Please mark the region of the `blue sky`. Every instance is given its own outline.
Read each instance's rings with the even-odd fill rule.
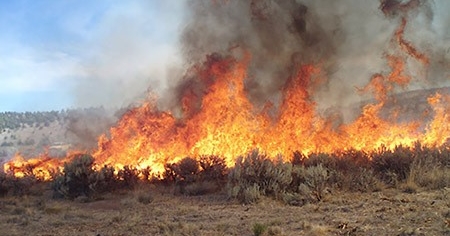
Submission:
[[[93,1],[67,0],[58,1],[52,0],[1,0],[0,5],[0,98],[0,111],[24,111],[57,110],[68,108],[104,105],[119,106],[125,105],[147,89],[149,83],[164,87],[157,78],[165,76],[167,65],[177,63],[177,42],[183,17],[183,1],[172,0],[168,1],[99,0]]]

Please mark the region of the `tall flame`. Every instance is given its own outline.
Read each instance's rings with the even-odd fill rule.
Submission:
[[[300,151],[306,154],[321,152],[329,153],[352,149],[361,150],[372,150],[382,147],[393,148],[398,145],[413,146],[416,141],[428,146],[439,146],[445,144],[450,136],[450,96],[438,93],[428,97],[428,103],[432,108],[434,116],[428,124],[423,120],[395,122],[395,114],[382,115],[382,110],[392,99],[391,94],[398,88],[406,88],[412,78],[405,73],[405,58],[398,55],[386,55],[391,72],[385,74],[381,73],[373,75],[369,83],[358,91],[362,93],[372,93],[375,100],[363,107],[360,115],[351,123],[336,123],[336,116],[324,116],[319,114],[317,105],[313,99],[314,91],[327,79],[322,70],[320,64],[302,64],[294,65],[290,76],[282,90],[280,102],[274,104],[269,102],[262,108],[253,104],[249,99],[246,83],[250,79],[248,68],[252,61],[251,52],[245,52],[241,59],[210,54],[204,63],[191,68],[189,72],[196,78],[193,82],[201,86],[185,86],[182,90],[180,100],[181,115],[175,115],[170,111],[160,111],[154,98],[140,106],[126,112],[116,126],[111,128],[109,136],[103,135],[99,137],[97,150],[92,153],[98,166],[109,165],[119,168],[129,165],[141,168],[150,167],[153,173],[164,171],[164,164],[176,162],[185,156],[198,157],[205,155],[216,155],[225,158],[227,166],[233,166],[237,156],[244,155],[253,149],[261,150],[271,157],[280,155],[288,161],[294,151]],[[51,172],[61,171],[63,163],[70,160],[70,156],[63,159],[53,159],[44,155],[27,161],[18,156],[4,166],[5,171],[10,171],[19,177],[25,175],[28,169],[31,173],[46,179],[51,178]],[[404,39],[404,31],[407,22],[404,16],[393,38],[403,53],[422,63],[426,67],[429,63],[429,58],[413,47],[411,43]],[[393,8],[392,1],[384,1],[383,10],[387,15]],[[411,1],[412,4],[400,5],[400,10],[411,9],[416,1]],[[239,45],[229,50],[240,50]]]
[[[110,165],[120,168],[126,165],[151,168],[153,172],[162,171],[165,164],[175,162],[186,156],[197,157],[204,155],[216,155],[224,157],[228,166],[233,166],[236,157],[247,153],[251,150],[257,148],[274,157],[279,154],[288,160],[294,151],[301,151],[306,154],[314,152],[324,152],[329,153],[348,149],[371,150],[384,146],[392,148],[398,145],[412,146],[417,140],[428,146],[436,146],[444,144],[450,136],[449,113],[450,96],[435,94],[427,100],[434,110],[435,116],[422,133],[420,129],[421,123],[417,121],[401,123],[394,123],[382,118],[380,112],[386,99],[383,95],[378,97],[379,101],[365,106],[360,116],[351,123],[333,127],[333,117],[323,117],[318,114],[315,102],[311,98],[310,85],[322,75],[319,67],[312,65],[300,65],[282,91],[282,101],[276,109],[269,104],[261,111],[250,102],[246,94],[244,83],[247,77],[247,66],[251,59],[249,55],[241,61],[229,58],[220,59],[206,65],[198,71],[201,80],[207,80],[208,84],[206,91],[199,104],[193,99],[192,93],[186,92],[183,98],[183,118],[178,118],[169,112],[158,110],[154,102],[150,101],[125,113],[117,125],[110,130],[110,137],[103,135],[99,138],[98,148],[93,154],[97,165]],[[49,166],[61,166],[65,160],[51,159],[47,157],[42,157],[26,161],[17,158],[5,165],[5,169],[14,171],[20,170],[24,163],[36,167],[39,174],[53,168]],[[395,67],[388,76],[376,75],[370,85],[374,87],[375,93],[384,93],[394,83],[401,83],[407,79],[395,77],[400,75]],[[24,175],[18,171],[17,176]]]

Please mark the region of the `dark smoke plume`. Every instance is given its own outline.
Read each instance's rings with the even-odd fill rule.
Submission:
[[[205,60],[206,56],[215,53],[225,56],[241,51],[248,51],[251,55],[251,63],[249,67],[249,78],[247,82],[247,87],[250,97],[255,102],[268,100],[277,93],[291,74],[296,64],[327,62],[326,69],[332,69],[336,50],[344,39],[343,33],[339,30],[340,26],[339,19],[320,19],[312,8],[306,4],[294,0],[282,1],[262,1],[258,0],[248,1],[211,1],[191,1],[189,5],[191,12],[191,19],[182,34],[182,46],[185,59],[190,65]],[[185,90],[186,84],[193,83],[189,79],[184,81],[180,88]]]
[[[400,54],[406,63],[406,69],[411,77],[419,78],[411,82],[411,88],[424,88],[433,86],[434,82],[423,82],[428,76],[433,75],[436,81],[448,79],[445,68],[449,66],[447,55],[437,56],[445,45],[445,37],[436,32],[427,32],[434,18],[432,1],[412,0],[408,1],[394,0],[368,1],[347,0],[325,1],[273,0],[230,1],[212,0],[195,0],[188,3],[189,12],[186,26],[182,32],[181,43],[185,63],[189,66],[204,62],[208,64],[215,60],[229,56],[236,58],[243,52],[249,52],[251,56],[246,87],[251,101],[259,105],[263,104],[268,100],[276,100],[280,96],[279,92],[298,65],[306,64],[320,64],[327,79],[314,93],[314,97],[320,108],[324,108],[351,104],[365,98],[356,92],[355,87],[364,87],[375,73],[389,73],[390,67],[386,56]],[[190,91],[191,95],[200,99],[205,85],[191,74],[187,74],[175,88],[177,105],[186,91]],[[435,36],[436,44],[432,47],[426,43],[425,32]],[[424,28],[416,29],[416,24]],[[404,85],[402,89],[411,89]]]

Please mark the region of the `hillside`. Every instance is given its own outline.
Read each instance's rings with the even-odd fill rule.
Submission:
[[[0,159],[8,159],[18,152],[27,157],[39,155],[47,150],[51,156],[64,156],[69,148],[86,149],[90,149],[96,146],[96,140],[99,135],[108,131],[108,129],[117,119],[113,112],[100,107],[101,108],[72,109],[59,111],[39,112],[0,112]]]

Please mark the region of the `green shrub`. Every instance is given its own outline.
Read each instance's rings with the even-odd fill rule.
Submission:
[[[250,203],[258,201],[261,196],[267,196],[282,200],[287,203],[293,205],[302,205],[307,202],[316,201],[320,201],[323,197],[329,176],[329,170],[318,161],[311,162],[311,165],[307,167],[300,165],[294,165],[282,162],[280,157],[277,161],[272,161],[265,156],[259,154],[257,150],[243,158],[243,157],[238,158],[235,167],[230,170],[227,187],[229,197],[237,199],[244,203]],[[329,163],[331,163],[328,155],[321,155],[317,160],[325,160]]]
[[[246,186],[242,189],[239,190],[239,192],[237,196],[240,201],[241,202],[245,204],[249,204],[258,202],[261,198],[262,194],[261,195],[261,190],[260,186],[255,183],[256,184],[254,184],[250,186]]]
[[[303,166],[293,166],[291,173],[292,180],[289,187],[289,191],[292,192],[298,192],[298,187],[303,183],[305,183],[306,179],[306,168]]]
[[[264,231],[265,233],[268,227],[267,225],[259,223],[255,223],[252,228],[253,234],[255,236],[259,236],[263,235]]]
[[[306,194],[303,190],[299,185],[296,191],[297,192],[286,192],[282,194],[281,199],[284,203],[289,205],[296,206],[302,206],[310,202],[314,200],[311,197],[310,192],[306,192]],[[308,189],[307,189],[308,191],[310,190]]]

